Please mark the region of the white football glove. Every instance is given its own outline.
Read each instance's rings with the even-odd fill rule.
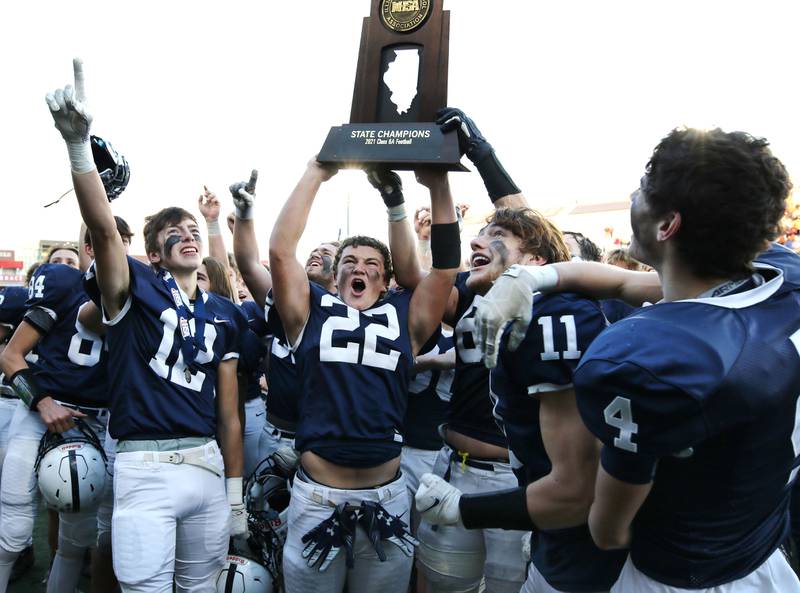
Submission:
[[[455,524],[460,522],[459,501],[463,493],[440,477],[430,473],[421,475],[420,485],[415,495],[415,505],[422,518],[432,524]]]
[[[250,178],[248,182],[238,182],[233,184],[229,187],[233,200],[237,219],[253,219],[253,209],[255,197],[255,191],[258,175],[258,171],[253,168]]]
[[[89,133],[92,121],[92,117],[88,110],[86,103],[84,78],[82,61],[76,57],[73,61],[74,79],[74,87],[68,84],[64,87],[46,95],[46,101],[48,105],[56,127],[66,142],[69,154],[72,170],[77,173],[86,173],[96,168],[92,155],[89,139]]]
[[[505,324],[511,320],[512,326],[508,342],[509,351],[515,351],[524,338],[531,321],[531,312],[534,292],[551,290],[558,285],[558,272],[551,266],[529,266],[513,265],[495,280],[492,287],[477,306],[475,320],[475,337],[477,346],[483,353],[485,366],[490,369],[495,367]]]
[[[243,500],[242,489],[242,477],[226,478],[226,487],[228,500],[231,511],[230,536],[233,537],[245,535],[248,531],[248,514]]]

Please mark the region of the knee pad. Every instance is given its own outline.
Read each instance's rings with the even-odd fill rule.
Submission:
[[[59,552],[63,548],[65,552],[63,555],[68,557],[74,554],[78,555],[82,555],[86,549],[92,546],[95,542],[97,538],[97,530],[96,517],[92,514],[85,516],[62,514],[60,515],[58,545]]]
[[[483,575],[484,556],[480,553],[437,549],[422,542],[417,550],[419,563],[424,571],[426,580],[433,592],[465,593],[477,591]]]

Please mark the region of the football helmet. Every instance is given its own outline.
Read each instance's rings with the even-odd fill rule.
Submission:
[[[108,475],[106,468],[106,455],[95,432],[79,418],[75,418],[75,424],[80,434],[67,436],[61,434],[46,432],[40,442],[35,469],[39,489],[48,507],[59,512],[81,512],[95,510],[99,505]]]
[[[226,558],[226,565],[219,573],[216,580],[216,593],[272,593],[278,590],[274,588],[273,578],[263,566],[252,560],[243,556],[230,554]]]
[[[91,147],[94,161],[103,184],[109,201],[114,200],[124,191],[129,181],[130,169],[125,157],[114,150],[110,143],[99,137],[91,135]]]
[[[282,591],[282,554],[288,528],[287,521],[290,496],[290,480],[292,472],[287,474],[287,466],[274,454],[261,461],[247,481],[245,488],[245,500],[248,512],[248,523],[249,537],[246,542],[247,546],[246,554],[255,559],[267,571],[271,578],[272,591]]]

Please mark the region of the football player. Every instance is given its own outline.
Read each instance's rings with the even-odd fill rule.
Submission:
[[[259,323],[252,326],[257,334],[270,337],[267,370],[268,395],[266,408],[267,418],[258,447],[258,462],[280,446],[293,447],[298,417],[298,397],[301,387],[297,374],[294,355],[289,349],[281,322],[271,293],[272,277],[260,260],[253,219],[257,171],[253,170],[249,183],[239,182],[230,186],[235,209],[234,242],[234,254],[245,283],[255,302],[261,309],[260,314],[252,316],[259,318]],[[332,293],[337,292],[332,267],[339,245],[338,241],[320,243],[309,255],[305,264],[307,278]]]
[[[438,456],[433,471],[466,492],[489,491],[515,486],[517,482],[510,465],[507,440],[493,416],[489,388],[489,373],[482,364],[473,336],[475,307],[496,278],[511,264],[532,262],[536,256],[533,249],[527,253],[520,248],[523,239],[515,235],[511,221],[518,215],[525,216],[526,199],[499,162],[492,147],[471,120],[460,109],[441,110],[438,121],[444,131],[455,130],[462,148],[480,173],[497,213],[472,243],[471,271],[458,274],[443,321],[455,329],[456,366],[446,426],[442,429],[445,443]],[[420,545],[418,553],[430,591],[476,591],[483,579],[488,593],[518,592],[525,579],[525,562],[520,544],[522,532],[497,529],[467,531],[460,525],[436,527],[422,520],[419,530]],[[417,261],[413,231],[405,220],[390,222],[389,242],[398,262],[409,262],[397,268],[397,283],[408,288],[415,288],[424,274]]]
[[[27,286],[9,286],[0,288],[0,354],[10,339],[15,329],[22,321],[26,310],[25,306],[28,296]],[[0,478],[2,474],[2,465],[5,458],[11,422],[17,406],[18,398],[12,388],[7,384],[3,377],[3,382],[0,386]],[[33,565],[34,560],[32,543],[29,544],[16,559],[9,581],[13,582]],[[28,358],[35,358],[35,354],[31,353]]]
[[[9,431],[10,441],[5,467],[6,479],[0,487],[0,498],[3,502],[0,512],[0,588],[5,591],[12,562],[30,539],[37,510],[36,467],[40,440],[46,432],[61,433],[73,430],[72,417],[82,418],[100,439],[104,436],[108,415],[108,389],[103,338],[83,324],[81,320],[98,312],[83,288],[83,277],[78,267],[78,250],[57,247],[50,251],[49,263],[38,267],[30,281],[25,315],[0,359],[0,365],[20,399]],[[79,579],[85,553],[95,542],[97,525],[96,508],[60,514],[57,551],[48,579],[48,592],[73,592]],[[32,363],[25,359],[35,348],[37,356]]]
[[[533,531],[531,546],[532,562],[523,592],[548,592],[608,591],[617,578],[625,558],[624,553],[602,553],[592,542],[586,521],[592,497],[598,455],[597,440],[584,426],[577,408],[572,384],[574,371],[582,354],[591,342],[606,326],[606,320],[598,303],[576,294],[563,294],[534,299],[530,315],[535,320],[513,353],[502,347],[497,367],[491,371],[490,388],[495,402],[494,413],[503,426],[520,487],[498,493],[475,493],[464,496],[463,513],[451,501],[461,498],[461,492],[437,475],[424,475],[417,496],[418,510],[423,511],[423,519],[434,524],[461,524],[470,529],[497,528]],[[570,254],[560,232],[537,212],[517,211],[513,218],[501,209],[494,217],[521,239],[521,250],[535,253],[534,265],[570,260]],[[511,520],[513,509],[519,510],[520,521]],[[510,274],[520,267],[512,265]]]
[[[579,408],[587,427],[604,443],[589,523],[593,538],[601,548],[630,548],[630,555],[612,592],[716,591],[800,591],[800,584],[779,549],[789,530],[788,505],[798,466],[798,332],[800,328],[800,259],[777,244],[758,255],[776,235],[791,185],[784,166],[771,154],[766,141],[738,131],[676,129],[657,145],[631,205],[631,256],[657,270],[657,275],[592,264],[560,264],[503,278],[493,289],[479,315],[483,343],[489,354],[503,321],[512,319],[513,331],[524,331],[531,290],[583,289],[597,296],[624,298],[633,304],[662,299],[658,304],[640,309],[607,329],[587,350],[574,376]]]
[[[115,390],[111,403],[110,435],[117,439],[112,530],[114,569],[123,591],[170,591],[174,579],[178,590],[213,591],[213,580],[223,563],[229,536],[245,533],[246,519],[242,495],[242,447],[236,376],[240,331],[245,321],[231,302],[197,288],[196,274],[201,262],[201,235],[193,215],[179,208],[166,208],[147,218],[143,236],[151,267],[127,257],[89,148],[89,129],[92,119],[86,109],[82,63],[74,60],[75,83],[46,96],[56,126],[67,144],[75,189],[84,222],[91,233],[96,259],[86,279],[100,290],[109,347],[109,379]]]
[[[400,469],[401,429],[408,395],[408,382],[414,357],[437,332],[459,263],[458,228],[445,172],[419,172],[418,177],[431,191],[433,208],[432,247],[434,268],[415,291],[388,291],[393,264],[387,247],[371,237],[355,236],[344,240],[332,265],[338,291],[336,296],[310,280],[306,271],[296,258],[296,249],[318,189],[337,172],[312,159],[277,219],[269,243],[275,305],[294,355],[302,383],[299,420],[294,444],[301,453],[301,465],[293,484],[283,562],[287,593],[312,591],[338,593],[346,586],[351,593],[371,591],[404,592],[408,587],[414,542],[406,524],[410,503]]]

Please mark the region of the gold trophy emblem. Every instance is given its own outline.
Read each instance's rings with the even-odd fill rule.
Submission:
[[[431,0],[382,0],[381,7],[381,19],[384,25],[389,29],[396,32],[404,33],[408,33],[416,29],[424,23],[430,11]]]

